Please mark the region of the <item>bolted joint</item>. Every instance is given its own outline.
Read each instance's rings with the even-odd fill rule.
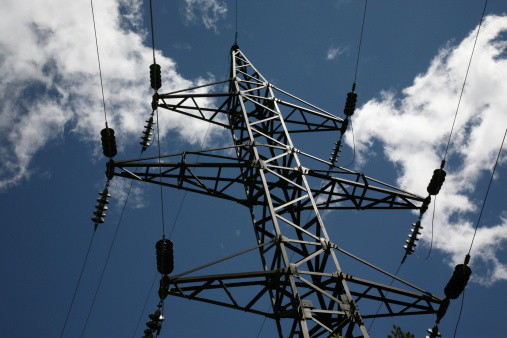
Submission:
[[[169,276],[165,275],[160,279],[160,286],[158,292],[160,300],[164,300],[167,296],[169,294],[169,290],[170,280]]]
[[[112,179],[114,176],[115,164],[114,160],[110,159],[107,163],[106,165],[106,169],[105,173],[107,178],[107,180],[112,180]]]
[[[152,104],[151,102],[152,109],[153,111],[157,110],[158,106],[159,95],[156,91],[155,93],[152,97]]]
[[[328,252],[329,251],[331,246],[330,245],[330,241],[324,238],[320,238],[321,247],[324,251]]]
[[[296,171],[299,173],[303,175],[307,175],[309,173],[309,169],[302,166],[300,166],[296,168]]]
[[[290,274],[291,274],[295,277],[299,277],[299,273],[298,269],[296,265],[292,263],[290,263],[289,268]]]

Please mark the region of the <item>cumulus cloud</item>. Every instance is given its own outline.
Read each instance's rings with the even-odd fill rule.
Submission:
[[[507,61],[506,54],[507,42],[502,34],[507,31],[507,16],[490,15],[483,22],[451,141],[446,165],[447,175],[443,188],[437,197],[434,241],[433,246],[447,254],[450,266],[462,261],[468,250],[482,201],[471,197],[480,178],[490,175],[507,125],[507,115],[505,111],[507,104]],[[477,28],[457,45],[449,44],[440,50],[425,73],[417,75],[412,85],[402,91],[400,97],[393,91],[382,92],[379,98],[370,100],[357,110],[354,120],[355,142],[360,161],[366,162],[370,145],[380,143],[386,157],[400,169],[398,184],[403,188],[423,195],[434,169],[439,168],[446,146],[477,30]],[[507,238],[507,219],[498,215],[497,224],[482,225],[477,232],[472,253],[472,264],[482,269],[476,280],[484,284],[490,284],[500,280],[507,280],[507,265],[498,259],[497,254]],[[431,207],[422,221],[426,224],[431,224]],[[501,164],[507,161],[507,152],[503,152]],[[431,237],[427,232],[423,239],[427,244]],[[347,135],[347,144],[352,145],[352,135]]]
[[[31,3],[29,7],[23,2],[12,0],[1,1],[0,10],[3,14],[0,27],[4,33],[0,35],[0,134],[0,190],[4,190],[30,177],[30,164],[33,156],[49,143],[63,139],[70,131],[84,141],[93,141],[97,144],[99,132],[104,126],[104,116],[90,3],[55,0]],[[119,141],[140,137],[146,120],[151,112],[150,106],[149,67],[152,62],[152,49],[144,44],[147,33],[142,29],[141,0],[98,1],[94,5],[108,122],[110,127],[114,128]],[[171,130],[177,131],[184,140],[192,142],[201,142],[207,130],[208,124],[181,118],[179,114],[162,114],[160,116],[161,137]],[[163,81],[162,92],[191,87],[203,83],[205,79],[187,80],[177,73],[175,61],[156,51],[157,63],[161,64]],[[13,31],[17,34],[7,34]]]
[[[185,10],[185,16],[187,21],[192,23],[196,23],[200,22],[208,29],[213,29],[215,33],[218,33],[218,29],[216,23],[220,20],[225,18],[228,10],[225,2],[217,0],[185,0],[186,5]]]

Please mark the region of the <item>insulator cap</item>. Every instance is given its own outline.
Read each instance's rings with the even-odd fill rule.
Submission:
[[[437,325],[436,325],[431,329],[427,329],[427,332],[430,333],[430,336],[426,336],[425,338],[435,338],[440,337],[442,336],[440,332],[437,330],[439,330]]]
[[[427,188],[427,192],[431,195],[437,195],[439,192],[442,186],[444,181],[445,181],[446,173],[443,169],[435,169],[434,172],[429,184]]]
[[[157,321],[152,320],[147,322],[146,323],[146,324],[149,328],[153,330],[158,330],[156,331],[160,330],[161,326],[161,323]]]
[[[149,68],[150,68],[150,77],[151,87],[156,90],[158,90],[161,86],[162,82],[161,81],[161,69],[160,65],[156,64],[152,64]]]
[[[161,313],[161,312],[160,308],[153,313],[149,314],[149,318],[153,320],[154,321],[162,322],[164,319],[164,318]]]
[[[468,266],[464,264],[458,264],[455,268],[453,275],[444,290],[446,297],[450,299],[454,299],[458,298],[463,291],[468,282],[469,279],[472,272]]]
[[[174,268],[173,245],[172,241],[164,238],[156,243],[157,267],[158,270],[161,274],[166,275],[172,272]]]
[[[354,92],[349,92],[348,94],[347,92],[347,97],[345,106],[344,110],[344,114],[347,116],[352,116],[354,113],[357,100],[357,94]]]
[[[115,156],[117,154],[117,150],[115,138],[114,134],[115,134],[114,130],[111,128],[104,128],[101,132],[101,138],[103,149],[103,153],[105,156],[110,158]]]

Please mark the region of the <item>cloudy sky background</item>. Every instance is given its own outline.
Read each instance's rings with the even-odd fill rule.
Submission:
[[[12,336],[34,336],[36,331],[50,337],[60,333],[91,234],[90,217],[97,191],[103,190],[104,159],[101,154],[99,133],[105,123],[90,2],[41,1],[37,2],[4,0],[0,5],[0,156],[0,197],[6,211],[2,241],[2,313],[10,312],[0,322],[0,328]],[[421,5],[390,2],[369,4],[358,76],[358,108],[353,119],[354,133],[348,132],[343,157],[348,164],[355,146],[356,159],[351,168],[395,185],[423,196],[433,170],[439,167],[445,151],[484,3],[452,1],[444,5],[432,0]],[[507,5],[492,0],[488,5],[455,124],[445,167],[448,175],[436,203],[432,257],[423,263],[411,255],[402,278],[423,282],[425,288],[441,296],[455,264],[461,263],[468,250],[490,176],[507,124],[507,53]],[[343,1],[313,4],[295,0],[290,6],[264,1],[238,4],[239,46],[272,83],[341,117],[346,92],[351,89],[364,3]],[[120,159],[137,157],[140,150],[138,142],[149,113],[152,92],[147,71],[152,59],[148,1],[126,0],[95,2],[94,7],[108,124],[116,130]],[[156,58],[162,69],[163,93],[223,79],[228,67],[227,53],[234,39],[235,5],[232,1],[204,0],[183,0],[169,3],[154,2]],[[507,281],[507,257],[503,249],[507,235],[507,198],[504,194],[507,154],[503,151],[472,253],[473,280],[465,302],[461,337],[477,336],[500,337],[507,327],[498,318],[502,310],[495,300]],[[133,247],[151,255],[154,237],[142,242],[139,224],[149,219],[159,234],[160,204],[157,190],[135,185],[129,201],[124,241],[117,244],[116,260],[125,270],[106,270],[112,286],[121,284],[133,294],[119,296],[112,310],[105,295],[97,305],[86,335],[100,336],[105,314],[117,310],[122,301],[135,311],[120,315],[117,323],[136,322],[153,275],[135,273],[124,261],[145,264]],[[400,219],[386,219],[384,227],[361,225],[372,236],[362,240],[347,226],[339,236],[351,236],[350,246],[370,259],[379,255],[374,248],[389,247],[392,252],[374,263],[394,273],[399,263],[400,249],[416,214],[405,213]],[[95,249],[103,254],[92,259],[69,321],[68,336],[81,332],[91,298],[130,182],[113,181],[109,227]],[[160,114],[162,144],[169,153],[227,142],[223,131],[175,114]],[[186,301],[174,315],[175,322],[161,336],[191,336],[192,319],[184,314],[196,310]],[[431,240],[433,203],[423,219],[424,232],[417,253],[425,257]],[[197,252],[220,249],[219,257],[235,251],[225,234],[217,234],[216,245],[202,243]],[[240,245],[243,238],[252,240],[249,226],[233,225],[230,240]],[[422,335],[419,328],[433,326],[433,318],[404,320],[403,326]],[[252,337],[256,336],[263,320],[243,315],[236,321],[247,326]],[[460,305],[455,301],[446,318],[446,337],[453,333]],[[169,224],[173,222],[182,196],[168,193]],[[29,311],[29,334],[20,334],[18,313]],[[232,212],[225,222],[249,222],[246,213]],[[384,336],[393,322],[373,326],[373,336]],[[332,149],[333,136],[324,150],[319,143],[304,145],[324,154]],[[326,225],[345,220],[341,215],[327,214]],[[224,336],[221,321],[213,316],[216,336]],[[177,228],[174,241],[186,245],[184,232]],[[218,206],[201,197],[185,203],[210,203],[210,210]],[[360,215],[360,221],[349,219],[353,225],[373,220]],[[484,317],[478,317],[474,309],[486,306]],[[272,336],[268,323],[260,336]],[[218,317],[236,318],[229,311]],[[157,303],[152,297],[146,313]],[[466,319],[480,318],[483,326]],[[101,289],[109,295],[107,283]]]

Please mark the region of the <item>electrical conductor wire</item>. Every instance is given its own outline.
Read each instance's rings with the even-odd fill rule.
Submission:
[[[504,143],[507,134],[507,130],[506,128],[502,141],[495,163],[488,186],[478,219],[475,229],[474,233],[469,250],[467,255],[467,259],[469,259],[470,255],[473,245],[474,241],[480,222],[481,217],[484,210],[487,199],[491,186],[494,176]],[[465,295],[465,289],[463,289],[462,302],[460,310],[454,333],[454,337],[456,337],[458,326],[461,318],[463,307]]]
[[[500,156],[504,143],[507,133],[507,129],[506,129],[498,154],[492,173],[488,186],[484,200],[478,219],[475,229],[474,233],[468,253],[469,254],[470,254],[479,225],[482,215],[487,199],[491,186],[495,172]]]
[[[369,326],[367,331],[369,332],[375,321],[376,317],[374,317],[372,321]],[[397,270],[395,274],[395,276],[397,276],[400,270],[403,263],[400,263]],[[381,303],[379,306],[375,315],[376,316],[379,312],[381,308],[384,303]],[[390,285],[391,287],[394,281],[394,278],[392,278]],[[384,297],[388,297],[386,296],[390,293],[388,292],[387,292]]]
[[[81,337],[83,337],[85,331],[97,296],[101,285],[110,256],[120,227],[121,223],[126,207],[132,188],[134,181],[131,181],[131,183],[122,209],[114,235],[110,247],[99,281],[89,310],[85,324],[82,331]]]
[[[142,310],[139,317],[136,328],[135,327],[133,338],[135,337],[140,323],[148,302],[150,296],[156,279],[157,275],[158,277],[158,272],[156,269],[154,277],[145,302]]]
[[[158,161],[159,167],[160,194],[161,202],[162,231],[164,239],[165,237],[165,226],[164,203],[163,193],[162,178],[161,159],[160,142],[160,126],[159,121],[158,108],[155,109],[156,114],[157,134]],[[153,64],[156,64],[155,53],[155,46],[154,29],[153,20],[152,1],[150,0],[150,16],[151,24],[152,42]],[[154,92],[157,92],[156,88]]]
[[[97,33],[94,12],[93,4],[93,0],[90,0],[91,11],[92,13],[92,18],[96,48],[97,58],[98,61],[99,75],[101,87],[102,99],[106,129],[108,127],[107,116],[103,83],[101,68],[100,57],[98,43]],[[92,236],[85,258],[72,299],[60,337],[62,337],[68,321],[70,314],[82,277],[87,261],[91,248],[96,231],[96,227],[95,226]]]
[[[458,113],[460,105],[468,75],[472,60],[475,49],[479,34],[480,30],[484,17],[485,11],[487,6],[488,0],[486,0],[484,6],[477,32],[474,43],[472,51],[463,83],[456,110],[454,118],[448,140],[445,152],[443,159],[443,163],[445,163],[445,161],[448,151],[453,131]]]
[[[90,0],[92,15],[94,31],[96,46],[97,55],[99,71],[100,83],[101,83],[102,97],[104,113],[105,123],[106,121],[106,128],[107,126],[107,117],[105,99],[104,92],[103,83],[100,60],[98,43],[96,27],[94,13],[93,4],[93,0]]]
[[[357,76],[359,61],[360,54],[363,36],[365,20],[367,7],[368,2],[369,1],[365,0],[365,5],[363,15],[362,25],[360,37],[358,52],[357,56],[355,72],[354,79],[354,90]]]
[[[62,330],[60,337],[63,337],[64,331],[72,309],[73,305],[80,283],[87,261],[91,248],[96,231],[96,229],[94,229],[92,236],[85,258],[79,277],[71,302]]]
[[[474,42],[467,69],[463,83],[458,102],[451,129],[442,162],[441,163],[441,169],[443,169],[450,144],[451,138],[454,128],[458,113],[460,105],[467,79],[472,60],[474,53],[480,30],[484,17],[485,12],[487,5],[488,0],[486,0],[484,6],[477,32]],[[434,222],[436,205],[436,196],[435,196],[433,213],[432,220],[432,234],[429,251],[426,257],[424,258],[414,255],[418,258],[424,260],[428,259],[432,251],[433,239]]]
[[[369,1],[365,0],[365,4],[363,14],[362,24],[359,42],[358,52],[357,54],[355,70],[352,91],[354,92],[356,87],[356,83],[359,63],[362,43],[365,23],[366,14],[368,2]],[[350,116],[350,123],[353,140],[353,158],[351,162],[343,167],[346,168],[350,166],[354,163],[356,156],[355,137],[352,125],[352,116]]]

